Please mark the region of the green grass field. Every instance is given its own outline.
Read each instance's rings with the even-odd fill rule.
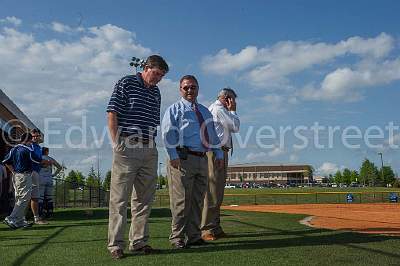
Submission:
[[[218,240],[207,246],[192,248],[182,251],[175,251],[171,249],[168,240],[170,229],[170,213],[168,209],[156,209],[152,211],[150,222],[151,239],[150,244],[154,247],[162,250],[161,254],[145,256],[129,255],[120,261],[113,261],[106,250],[107,228],[107,209],[94,209],[88,210],[76,209],[58,210],[50,225],[42,226],[35,226],[30,229],[11,231],[5,224],[0,224],[0,265],[165,265],[348,265],[400,265],[400,238],[392,237],[315,229],[307,227],[297,222],[305,216],[297,215],[224,211],[222,217],[222,222],[225,230],[231,237]]]

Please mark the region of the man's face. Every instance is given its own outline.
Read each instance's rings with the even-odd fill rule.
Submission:
[[[32,142],[37,143],[39,142],[40,138],[40,134],[36,133],[32,133]]]
[[[184,79],[180,85],[180,92],[182,97],[186,100],[190,102],[195,102],[196,99],[198,95],[198,91],[199,89],[198,85],[194,80],[190,79]]]
[[[145,85],[148,85],[152,87],[156,86],[161,80],[166,73],[162,70],[156,67],[151,68],[147,66],[146,66],[142,74],[143,82],[144,80]]]

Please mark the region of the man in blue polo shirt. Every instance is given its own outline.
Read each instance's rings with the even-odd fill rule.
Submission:
[[[116,84],[107,108],[108,118],[108,126],[113,145],[113,159],[110,189],[108,238],[108,248],[113,259],[119,259],[123,257],[124,241],[124,231],[127,221],[127,208],[129,196],[131,196],[131,207],[132,219],[129,234],[129,250],[137,254],[148,254],[156,252],[148,244],[149,233],[148,228],[148,219],[156,187],[158,155],[154,140],[157,132],[157,127],[160,123],[160,112],[161,96],[157,85],[168,71],[169,67],[162,57],[157,55],[147,57],[143,72],[124,77]]]
[[[204,106],[197,102],[199,87],[197,79],[191,75],[186,75],[181,78],[180,83],[180,88],[181,100],[170,106],[165,112],[162,123],[162,134],[164,142],[169,158],[167,172],[169,188],[170,204],[172,219],[170,241],[173,247],[177,249],[182,249],[191,246],[203,245],[207,243],[201,237],[200,225],[204,198],[207,189],[208,171],[207,151],[212,151],[216,157],[216,166],[220,168],[223,166],[223,153],[220,146],[220,141],[215,130],[213,119],[209,110]]]
[[[30,146],[32,141],[32,136],[30,133],[26,133],[21,136],[21,143],[12,148],[4,160],[3,163],[8,166],[13,174],[13,179],[15,191],[15,204],[12,212],[9,216],[5,218],[4,223],[8,225],[10,228],[15,229],[23,227],[28,227],[32,224],[27,223],[25,219],[25,212],[31,199],[33,163],[41,164],[41,160],[33,151]]]
[[[39,163],[33,163],[32,180],[31,203],[31,209],[34,216],[34,223],[40,225],[44,225],[49,223],[40,217],[39,210],[40,187],[40,177],[39,173],[41,169],[42,165]],[[40,141],[41,135],[38,129],[32,129],[31,132],[32,138],[32,142],[31,147],[33,151],[37,158],[39,158],[42,162],[42,147],[38,144]]]

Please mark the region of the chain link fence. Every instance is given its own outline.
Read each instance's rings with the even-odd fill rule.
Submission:
[[[400,195],[400,191],[377,191],[373,192],[315,192],[293,193],[271,193],[249,194],[233,194],[225,193],[224,198],[223,205],[267,205],[290,204],[327,204],[356,203],[382,203],[397,202],[397,195]],[[97,186],[77,185],[61,179],[54,179],[54,199],[56,208],[90,207],[108,207],[109,199],[109,191]],[[164,190],[155,194],[153,205],[155,207],[169,207],[169,194]]]

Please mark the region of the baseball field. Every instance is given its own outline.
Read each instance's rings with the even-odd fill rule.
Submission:
[[[374,265],[400,265],[400,214],[399,203],[354,203],[324,204],[270,204],[266,205],[238,204],[226,205],[222,213],[222,223],[228,237],[213,242],[208,245],[179,251],[172,250],[168,241],[170,229],[170,212],[168,208],[154,208],[150,219],[151,245],[161,250],[159,254],[146,256],[127,254],[126,258],[116,262],[112,260],[106,249],[108,216],[107,209],[58,209],[50,225],[36,226],[29,229],[12,231],[4,224],[0,224],[0,265],[108,265],[112,264],[125,265]],[[238,194],[254,194],[254,191],[237,191]]]

